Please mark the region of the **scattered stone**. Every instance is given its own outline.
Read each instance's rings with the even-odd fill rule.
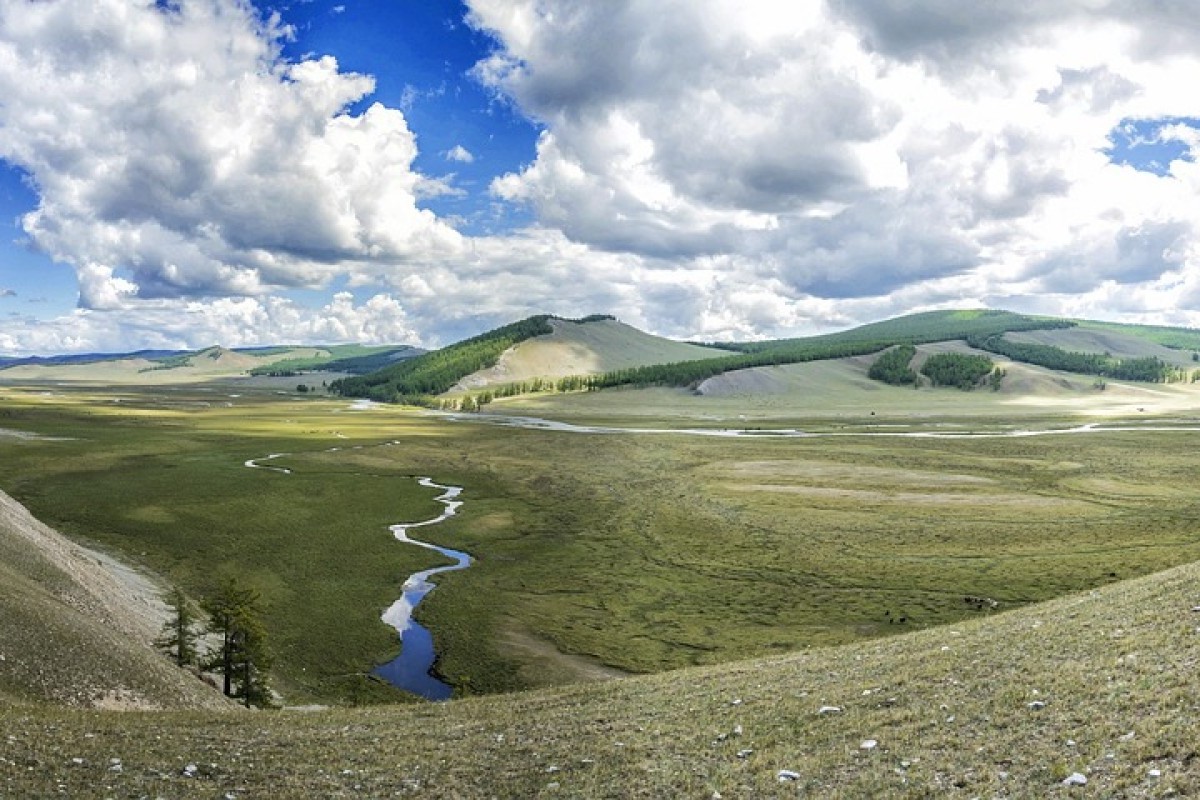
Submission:
[[[75,757],[71,759],[73,765],[84,765],[84,759],[79,757]]]
[[[733,728],[732,734],[735,736],[741,736],[743,733],[743,729],[742,725],[738,724]]]
[[[739,750],[736,754],[736,757],[740,759],[745,759],[754,752],[753,749],[747,748]]]
[[[718,791],[714,791],[710,797],[710,800],[723,800],[723,795]]]
[[[1191,611],[1195,612],[1200,613],[1200,605],[1199,605],[1192,607]]]
[[[827,706],[821,706],[818,711],[818,715],[824,715],[828,714],[841,713],[843,709],[837,706],[825,705]]]
[[[738,706],[742,704],[743,701],[739,698],[734,698],[730,703],[730,705],[734,706]]]
[[[779,782],[791,782],[799,780],[800,776],[799,773],[791,770],[782,769],[777,772],[777,778]]]
[[[549,765],[545,771],[550,774],[556,773],[560,771],[560,767],[556,765]]]
[[[547,790],[557,790],[560,788],[560,784],[557,782],[551,782],[546,785]]]
[[[1155,768],[1148,771],[1148,776],[1151,778],[1160,778],[1162,773],[1160,769]]]
[[[1070,747],[1072,747],[1076,746],[1076,741],[1072,739],[1067,739],[1066,741],[1066,745]]]
[[[1027,704],[1028,708],[1036,711],[1045,708],[1047,704],[1043,701],[1037,700],[1038,701],[1033,701]]]
[[[865,750],[871,750],[875,749],[878,745],[877,740],[873,739],[867,739],[862,741],[860,745],[860,749]]]
[[[197,766],[193,763],[189,763],[184,767],[183,771],[183,775],[187,777],[193,777],[197,770]]]
[[[1062,784],[1068,786],[1082,786],[1087,785],[1088,781],[1087,777],[1081,773],[1075,772],[1062,781]]]

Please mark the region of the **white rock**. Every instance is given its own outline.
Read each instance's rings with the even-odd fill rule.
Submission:
[[[741,736],[743,733],[743,729],[742,725],[738,724],[733,727],[732,734],[735,736]]]
[[[799,773],[791,770],[783,769],[778,771],[777,776],[779,782],[790,782],[799,780],[800,776]]]
[[[1088,782],[1088,778],[1081,773],[1075,772],[1062,781],[1062,784],[1068,786],[1085,786]]]
[[[827,705],[820,707],[817,713],[820,715],[840,713],[844,710],[840,707]]]
[[[1152,778],[1160,778],[1162,773],[1160,769],[1152,769],[1148,771],[1148,776]]]
[[[877,740],[872,739],[868,739],[861,742],[860,749],[867,750],[872,750],[876,748],[878,744]]]
[[[746,748],[741,750],[737,751],[736,756],[740,759],[744,759],[754,752],[753,749]]]
[[[1130,731],[1118,737],[1123,741],[1129,741],[1135,738],[1135,732]]]
[[[1037,701],[1033,701],[1027,704],[1027,707],[1032,710],[1040,710],[1046,707],[1046,702],[1038,700]]]

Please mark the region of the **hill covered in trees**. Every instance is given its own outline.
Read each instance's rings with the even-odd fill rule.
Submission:
[[[371,373],[367,375],[334,381],[330,386],[330,391],[347,396],[362,397],[383,402],[427,403],[430,397],[446,392],[467,375],[495,365],[502,353],[515,344],[534,337],[554,333],[549,320],[558,318],[551,315],[536,315]],[[603,314],[576,320],[580,322],[612,318]]]
[[[974,348],[1044,368],[1130,381],[1161,382],[1186,379],[1191,374],[1154,356],[1118,358],[1105,353],[1078,352],[1051,345],[1012,340],[1008,334],[1062,331],[1082,324],[1076,321],[987,309],[923,312],[818,336],[739,343],[731,342],[704,343],[719,355],[563,376],[553,379],[489,385],[481,393],[447,401],[436,399],[437,395],[464,389],[458,384],[464,377],[495,365],[504,351],[530,338],[547,336],[552,330],[549,315],[534,316],[368,375],[336,381],[330,390],[346,396],[458,408],[475,408],[495,398],[546,391],[599,390],[620,387],[694,387],[711,378],[739,370],[854,357],[882,353],[871,368],[872,378],[897,385],[917,385],[921,379],[910,367],[914,346],[961,340]],[[995,368],[986,356],[936,359],[926,375],[934,385],[974,386]],[[1128,327],[1128,336],[1189,345],[1199,340],[1187,329]],[[1123,326],[1104,324],[1106,330],[1120,332]],[[615,318],[599,315],[581,321]],[[993,389],[1003,377],[993,375]]]

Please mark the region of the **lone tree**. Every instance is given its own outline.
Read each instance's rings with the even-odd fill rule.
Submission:
[[[180,667],[196,664],[198,659],[198,653],[196,645],[198,635],[195,628],[197,620],[194,606],[181,589],[176,585],[165,595],[164,599],[171,613],[169,619],[165,622],[161,633],[155,644],[169,654]]]
[[[202,604],[209,617],[208,632],[219,637],[219,642],[208,654],[204,667],[223,675],[223,691],[228,696],[241,698],[247,707],[254,705],[265,706],[271,703],[271,692],[267,675],[271,659],[266,647],[265,628],[261,621],[261,597],[257,591],[240,585],[234,578],[223,583],[216,593]]]

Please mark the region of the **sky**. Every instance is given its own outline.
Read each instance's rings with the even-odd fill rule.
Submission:
[[[572,317],[605,312],[661,336],[712,341],[808,335],[927,309],[984,307],[1081,318],[1200,327],[1200,22],[1186,0],[1063,0],[1054,3],[936,0],[281,0],[0,0],[0,355],[343,342],[442,345],[537,312]]]

